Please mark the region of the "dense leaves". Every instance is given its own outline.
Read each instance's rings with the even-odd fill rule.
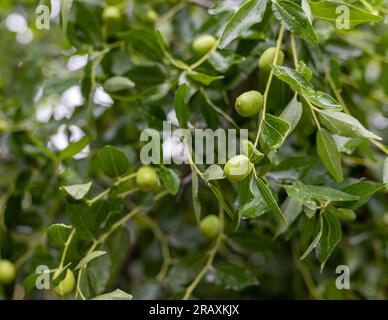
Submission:
[[[388,51],[387,2],[382,0],[367,1],[213,0],[199,1],[156,0],[40,1],[51,17],[36,9],[37,2],[2,0],[0,4],[0,202],[0,260],[13,272],[0,275],[0,299],[54,299],[66,293],[65,299],[123,300],[138,299],[207,299],[314,298],[387,299],[388,177],[388,87]],[[345,292],[335,287],[338,265],[349,266],[350,288]],[[65,291],[60,289],[63,282],[70,281]]]

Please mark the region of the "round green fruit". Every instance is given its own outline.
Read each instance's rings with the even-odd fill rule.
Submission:
[[[242,180],[249,175],[251,171],[253,166],[245,155],[237,155],[228,160],[224,167],[224,173],[227,178],[232,182],[236,182]]]
[[[151,9],[147,11],[146,16],[148,20],[149,21],[153,23],[157,23],[155,22],[157,21],[159,17],[156,11],[155,11]]]
[[[263,105],[263,97],[260,92],[252,90],[253,91],[248,91],[240,95],[236,100],[235,105],[235,109],[238,114],[243,117],[249,117],[254,115],[257,114],[262,107]]]
[[[154,169],[150,167],[142,167],[137,171],[136,180],[137,184],[140,188],[141,189],[147,191],[154,189],[158,186],[158,177]]]
[[[271,65],[273,64],[275,57],[276,51],[276,47],[270,47],[264,51],[259,59],[258,65],[261,71],[268,73],[269,73],[271,69]],[[280,49],[278,56],[276,64],[281,66],[284,60],[284,54]]]
[[[221,222],[218,216],[214,215],[207,215],[200,223],[200,231],[202,235],[209,239],[213,239],[217,237],[217,236],[220,232],[221,228]]]
[[[104,8],[103,15],[103,19],[107,21],[112,21],[119,20],[121,16],[121,13],[119,9],[115,6],[108,6]]]
[[[210,35],[202,35],[195,39],[192,45],[193,51],[199,55],[201,55],[201,56],[205,54],[215,45],[216,39],[214,36]]]
[[[4,284],[8,284],[12,282],[14,279],[16,274],[16,270],[13,264],[8,260],[2,259],[4,260],[0,260],[0,283]]]
[[[76,281],[75,282],[75,277],[72,271],[68,269],[67,270],[66,275],[64,279],[55,287],[54,286],[53,291],[59,296],[64,296],[69,294],[74,290]],[[54,279],[55,277],[57,275],[54,275]]]

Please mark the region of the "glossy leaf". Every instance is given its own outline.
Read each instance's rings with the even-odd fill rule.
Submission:
[[[288,30],[295,33],[300,37],[314,44],[318,44],[319,40],[307,16],[301,7],[297,3],[287,0],[277,0],[272,2],[272,8],[274,12],[275,17],[282,22],[283,26]]]
[[[178,193],[180,184],[180,179],[176,172],[174,170],[162,167],[160,172],[159,175],[164,185],[172,195],[176,195]]]
[[[337,1],[329,0],[327,1],[309,1],[312,12],[313,15],[318,18],[330,21],[335,22],[342,16],[350,19],[345,23],[349,23],[349,28],[352,28],[360,24],[371,22],[377,22],[383,19],[379,16],[375,15],[368,12],[350,4],[342,1]],[[348,12],[345,17],[345,8],[347,8]]]
[[[127,156],[124,152],[117,148],[112,146],[106,146],[101,150],[99,151],[98,156],[99,161],[105,174],[106,174],[112,177],[117,177],[124,174],[128,170],[129,166],[129,162]]]
[[[317,145],[317,152],[321,159],[323,163],[329,172],[337,182],[342,182],[343,178],[343,174],[341,160],[341,156],[338,150],[335,142],[328,131],[324,129],[320,129],[317,133],[317,137],[316,141]]]
[[[291,127],[289,123],[282,119],[278,117],[268,114],[266,114],[263,124],[262,128],[262,132],[260,138],[260,144],[264,152],[267,153],[272,150],[275,150],[281,147]]]
[[[321,270],[323,269],[328,259],[340,241],[342,236],[341,224],[336,216],[328,210],[323,213],[322,234],[317,252],[317,256],[321,264]]]
[[[262,19],[266,8],[267,0],[249,0],[234,14],[227,24],[220,39],[220,48],[224,48],[230,43],[237,38],[244,32],[248,30],[252,25],[259,23]]]
[[[327,110],[322,110],[319,114],[321,120],[324,125],[332,132],[341,135],[351,137],[360,137],[372,139],[381,140],[381,138],[372,132],[368,130],[354,117],[344,113],[335,111]]]

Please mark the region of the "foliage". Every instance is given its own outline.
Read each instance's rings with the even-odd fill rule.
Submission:
[[[0,299],[23,298],[45,299],[54,297],[52,290],[38,290],[35,286],[37,266],[48,265],[52,289],[62,282],[70,269],[75,275],[75,291],[67,297],[80,299],[229,298],[307,298],[388,299],[388,271],[388,148],[383,144],[388,138],[388,49],[387,4],[385,0],[357,1],[221,0],[74,0],[61,0],[61,13],[52,17],[49,29],[40,29],[35,26],[37,0],[1,0],[0,17],[2,21],[16,12],[26,17],[33,39],[29,43],[25,33],[12,33],[4,22],[0,27],[0,259],[11,260],[16,269],[16,278],[11,284],[0,284]],[[140,141],[141,130],[150,128],[161,132],[164,119],[181,128],[248,128],[247,154],[252,168],[244,179],[234,182],[227,180],[221,165],[199,165],[187,151],[189,164],[152,166],[159,178],[152,180],[152,191],[137,187],[137,170],[142,167],[140,152],[145,143]],[[262,94],[263,105],[253,117],[240,117],[235,109],[236,98],[252,89]],[[350,290],[337,290],[335,285],[337,265],[350,267]],[[210,240],[201,235],[199,225],[204,217],[218,214],[216,229]],[[350,30],[336,27],[337,7],[347,5],[350,11]],[[269,71],[258,69],[259,56],[269,47],[274,55]],[[212,35],[204,45],[192,43],[204,35]],[[74,61],[84,61],[85,65],[74,66]]]

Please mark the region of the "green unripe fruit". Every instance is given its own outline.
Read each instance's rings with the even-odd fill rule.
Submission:
[[[137,184],[140,188],[141,189],[147,191],[154,189],[158,186],[158,177],[154,169],[150,167],[141,167],[138,171],[136,176],[136,180]]]
[[[271,69],[271,65],[273,64],[275,57],[276,51],[276,47],[270,47],[264,51],[259,59],[258,65],[261,71],[266,72],[264,73],[269,73]],[[284,55],[282,51],[280,50],[278,54],[278,56],[276,64],[281,66],[284,60]]]
[[[67,269],[66,275],[64,279],[55,287],[54,286],[53,290],[58,296],[64,296],[69,294],[74,290],[76,281],[73,273],[71,270]],[[55,277],[57,275],[54,275],[54,279]]]
[[[235,182],[243,180],[243,179],[249,175],[253,167],[252,163],[250,163],[249,158],[244,155],[237,155],[228,160],[224,167],[224,174],[231,182]]]
[[[16,270],[13,264],[8,260],[2,259],[4,260],[0,260],[0,283],[4,284],[8,284],[12,282],[14,279],[16,275]]]
[[[192,45],[194,52],[201,56],[205,54],[215,45],[216,39],[214,36],[210,35],[202,35],[195,39]]]
[[[217,236],[220,232],[221,228],[221,222],[218,216],[214,215],[207,215],[200,223],[200,231],[202,235],[209,239],[213,239],[217,237]]]
[[[245,117],[249,117],[254,115],[257,114],[262,107],[263,105],[263,97],[260,92],[252,90],[253,91],[248,91],[242,94],[236,99],[235,108],[236,111],[240,116]]]
[[[119,9],[115,6],[108,6],[104,8],[103,15],[103,19],[107,21],[112,21],[119,20],[121,16],[121,13]]]
[[[155,11],[151,9],[147,11],[146,16],[148,20],[149,21],[153,23],[155,23],[158,19],[159,15],[158,17],[157,11],[156,13]]]

